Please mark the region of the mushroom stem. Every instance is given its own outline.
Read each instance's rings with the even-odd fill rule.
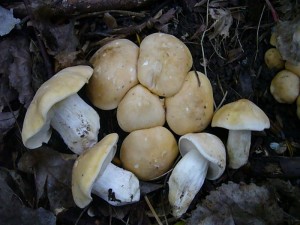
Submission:
[[[228,156],[229,164],[229,168],[237,169],[246,164],[248,160],[250,147],[251,143],[251,130],[229,130],[227,144]]]
[[[92,189],[92,193],[100,197],[106,201],[111,205],[118,206],[139,201],[140,197],[140,193],[139,182],[136,176],[132,173],[128,171],[118,167],[111,163],[109,163],[104,172],[96,179]]]
[[[51,109],[53,117],[51,119],[51,126],[60,134],[64,141],[70,149],[72,151],[77,154],[81,154],[84,150],[92,146],[97,143],[98,139],[98,134],[100,127],[100,120],[99,116],[95,110],[84,101],[80,98],[78,94],[74,94],[70,96],[54,105],[52,109]]]
[[[208,162],[199,152],[195,150],[191,150],[183,156],[183,157],[174,168],[168,182],[169,188],[169,194],[168,196],[172,211],[172,215],[177,218],[183,215],[187,210],[190,204],[203,185],[207,173],[208,167]]]

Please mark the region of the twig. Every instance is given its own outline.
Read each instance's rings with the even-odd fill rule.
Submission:
[[[277,22],[279,21],[279,18],[277,13],[273,6],[269,0],[265,0],[265,1],[268,6],[268,7],[270,10],[274,21]]]
[[[144,197],[147,204],[156,220],[159,225],[163,225],[163,224],[159,218],[153,207],[150,202],[146,194]]]
[[[263,14],[264,14],[265,6],[264,4],[262,11],[262,13],[261,13],[257,29],[256,36],[256,54],[255,52],[254,62],[255,62],[259,51],[258,47],[259,43],[258,39],[260,38],[258,38],[259,34],[260,26]]]
[[[204,50],[203,44],[205,35],[207,31],[207,29],[206,29],[205,29],[202,35],[201,40],[201,48],[203,61],[204,63],[203,62],[204,70],[204,74],[207,76],[206,62]],[[208,27],[208,16],[209,12],[208,12],[210,0],[208,0],[207,3],[207,7],[206,11],[207,9],[206,16],[206,28]]]

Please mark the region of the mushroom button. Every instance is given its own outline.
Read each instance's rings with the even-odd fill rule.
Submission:
[[[292,104],[295,101],[299,94],[300,79],[298,76],[291,72],[287,70],[282,70],[272,79],[270,87],[270,91],[273,96],[277,102],[282,103]]]
[[[162,126],[165,122],[165,116],[164,101],[157,96],[153,94],[146,88],[139,84],[129,90],[121,101],[117,109],[117,118],[119,126],[125,131],[129,132],[140,129],[144,129],[158,126]]]
[[[22,140],[25,146],[31,149],[39,147],[44,143],[48,142],[51,136],[51,131],[50,124],[60,134],[64,141],[70,149],[77,154],[81,154],[83,150],[92,146],[98,141],[98,132],[100,128],[100,118],[96,111],[79,97],[77,93],[85,83],[87,83],[93,72],[92,68],[88,66],[74,66],[62,70],[47,81],[43,83],[36,93],[26,113],[23,125],[22,134]]]
[[[179,135],[182,135],[193,132],[199,132],[203,130],[210,124],[213,114],[213,92],[211,84],[208,78],[204,74],[194,71],[188,72],[188,74],[181,88],[178,93],[171,97],[165,99],[166,105],[166,119],[169,126],[172,131]]]
[[[154,33],[144,38],[140,46],[140,54],[138,60],[138,79],[140,83],[146,87],[152,92],[160,96],[169,97],[177,93],[181,87],[186,76],[192,65],[192,57],[190,52],[186,45],[174,36],[168,34],[158,33]]]
[[[94,54],[90,60],[94,68],[94,72],[87,86],[87,94],[93,105],[100,109],[107,110],[115,109],[127,91],[138,83],[136,70],[139,48],[136,44],[126,39],[117,39],[103,46]]]
[[[182,216],[187,210],[190,204],[203,185],[205,178],[212,180],[218,179],[221,176],[225,169],[226,163],[226,154],[225,147],[220,139],[214,135],[207,133],[189,133],[179,138],[179,150],[182,156],[182,158],[175,166],[168,181],[169,191],[168,197],[171,208],[172,215],[177,218]]]
[[[300,63],[295,64],[288,61],[286,61],[285,65],[285,69],[292,72],[298,76],[300,77]]]
[[[117,206],[131,203],[139,201],[140,193],[139,182],[135,175],[130,172],[116,166],[111,163],[117,148],[118,134],[113,133],[106,136],[99,142],[90,149],[78,157],[73,166],[72,179],[72,192],[74,201],[78,207],[83,208],[87,206],[92,200],[91,193],[95,194],[109,203],[109,204]]]
[[[251,131],[261,131],[265,129],[270,127],[270,122],[266,114],[257,106],[252,102],[246,99],[240,99],[240,100],[224,105],[220,109],[216,111],[213,117],[211,125],[213,127],[220,127],[225,128],[229,130],[227,142],[227,146],[229,165],[230,168],[237,169],[247,163],[248,159],[251,142]]]
[[[172,166],[178,154],[178,149],[176,139],[170,131],[164,127],[159,126],[153,128],[137,130],[130,133],[124,140],[121,146],[120,153],[120,157],[123,167],[128,170],[134,173],[139,179],[147,181],[155,179],[161,176],[169,170]]]
[[[285,65],[285,61],[282,58],[279,51],[275,48],[270,48],[265,52],[264,59],[266,64],[269,69],[283,69]]]

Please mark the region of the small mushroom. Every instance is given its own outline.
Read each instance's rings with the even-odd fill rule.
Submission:
[[[140,83],[159,96],[169,97],[177,93],[181,87],[188,72],[192,65],[192,57],[190,52],[186,45],[174,36],[162,33],[154,33],[144,38],[140,46],[140,54],[138,60],[138,79]]]
[[[207,133],[190,133],[183,136],[179,139],[179,148],[182,158],[175,166],[168,181],[169,189],[168,197],[171,207],[171,212],[173,216],[177,218],[182,216],[187,210],[190,204],[203,185],[205,178],[212,180],[218,179],[224,171],[226,166],[226,154],[225,147],[220,139],[215,135]]]
[[[285,65],[285,61],[282,58],[278,49],[274,48],[270,48],[265,52],[264,59],[266,64],[269,69],[275,69],[280,70],[278,69],[283,69]]]
[[[282,70],[272,79],[270,87],[270,91],[273,96],[277,102],[282,103],[292,104],[296,99],[298,97],[299,93],[300,78],[295,74],[287,70]]]
[[[96,111],[79,97],[77,93],[89,79],[93,73],[93,69],[88,66],[76,66],[63,69],[47,81],[43,83],[36,93],[26,113],[23,125],[22,134],[22,141],[27,148],[32,149],[40,147],[43,143],[47,143],[51,136],[51,131],[50,124],[60,134],[64,141],[70,149],[77,154],[81,154],[83,150],[92,146],[98,141],[98,132],[100,128],[100,118]]]
[[[165,99],[166,109],[166,119],[169,126],[172,131],[179,135],[183,135],[189,133],[195,132],[199,132],[203,130],[210,124],[213,114],[213,92],[211,84],[208,78],[204,74],[194,71],[190,71],[186,77],[182,87],[174,96]]]
[[[147,181],[152,180],[161,176],[169,170],[173,164],[178,154],[178,149],[176,139],[170,131],[164,127],[159,126],[153,128],[138,130],[131,132],[124,140],[121,146],[120,153],[120,157],[123,167],[128,170],[134,173],[139,179]]]
[[[136,67],[137,67],[137,62],[139,51],[139,47],[128,39],[117,39],[103,46],[94,54],[90,60],[94,68],[94,72],[87,86],[87,94],[93,105],[100,109],[107,110],[115,109],[127,91],[138,83]]]
[[[216,111],[213,117],[211,125],[213,127],[220,127],[225,128],[229,130],[227,142],[227,146],[229,165],[230,168],[237,169],[247,163],[248,159],[251,142],[251,131],[261,131],[265,129],[270,127],[270,122],[266,114],[257,106],[252,102],[246,99],[240,99],[240,100],[224,105],[220,109]]]
[[[288,61],[286,61],[285,64],[285,69],[289,71],[294,73],[295,74],[300,77],[300,63],[296,64],[292,63]]]
[[[119,104],[117,110],[117,118],[119,126],[126,132],[131,132],[135,130],[144,129],[164,125],[165,121],[165,116],[164,101],[160,99],[157,95],[152,94],[148,89],[139,84],[129,90]]]
[[[110,205],[118,206],[132,203],[139,201],[140,193],[139,182],[135,175],[130,172],[116,166],[111,163],[117,148],[118,134],[113,133],[106,136],[91,148],[78,157],[73,166],[72,179],[72,194],[75,202],[78,207],[83,208],[87,206],[92,200],[91,192],[92,193],[107,201]]]

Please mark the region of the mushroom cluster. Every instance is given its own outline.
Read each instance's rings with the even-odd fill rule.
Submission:
[[[73,198],[78,207],[86,207],[92,200],[93,193],[113,205],[117,206],[140,201],[140,189],[139,180],[150,181],[157,179],[171,171],[168,181],[169,192],[168,196],[173,217],[180,217],[186,212],[191,202],[202,186],[205,179],[214,180],[219,178],[225,170],[226,162],[226,150],[222,142],[217,136],[203,131],[210,125],[229,129],[227,146],[230,167],[236,169],[245,164],[248,159],[251,140],[251,130],[262,130],[270,126],[268,118],[254,103],[244,99],[225,105],[214,113],[213,103],[214,103],[212,86],[208,78],[200,72],[191,70],[193,61],[190,51],[185,44],[171,34],[155,33],[144,38],[139,47],[128,39],[115,40],[103,46],[91,57],[90,61],[94,69],[88,66],[69,67],[59,72],[40,87],[26,113],[22,133],[22,141],[27,148],[37,148],[50,139],[52,127],[60,134],[70,150],[79,155],[73,166],[72,183]],[[100,118],[97,112],[80,98],[77,93],[87,82],[86,93],[93,106],[101,110],[116,110],[116,116],[119,126],[127,134],[120,147],[120,157],[122,168],[116,166],[111,162],[117,151],[118,133],[110,133],[99,141]],[[174,165],[180,151],[182,158]],[[180,136],[177,143],[175,135]]]
[[[279,71],[273,78],[270,85],[270,91],[276,101],[280,103],[289,104],[293,104],[297,99],[300,93],[300,62],[297,49],[300,43],[299,32],[298,28],[300,20],[298,19],[288,24],[285,22],[280,23],[275,27],[275,31],[271,34],[270,43],[273,47],[269,49],[265,52],[265,62],[268,68],[273,70]],[[292,28],[285,33],[281,33],[285,26]],[[300,117],[297,112],[297,116],[300,120]]]
[[[129,133],[123,142],[120,151],[120,159],[124,168],[136,174],[139,179],[146,181],[156,179],[170,170],[178,154],[178,147],[173,132],[180,135],[192,132],[199,132],[205,129],[210,123],[213,113],[213,98],[212,87],[207,77],[198,71],[190,71],[192,64],[192,56],[186,45],[171,34],[155,33],[144,38],[139,47],[129,40],[123,39],[114,40],[97,50],[90,60],[94,68],[94,72],[87,86],[87,94],[94,106],[102,110],[116,109],[118,124],[122,130]],[[163,126],[167,123],[170,130]]]

